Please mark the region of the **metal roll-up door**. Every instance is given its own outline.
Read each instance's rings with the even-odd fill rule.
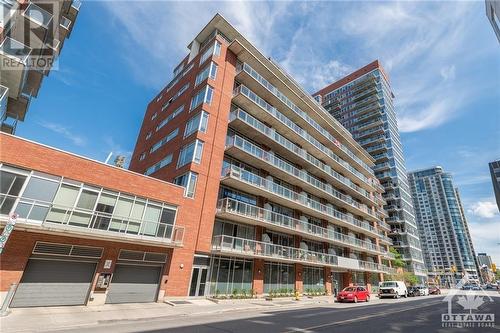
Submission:
[[[121,303],[155,302],[157,298],[161,272],[162,272],[162,266],[148,266],[121,264],[117,264],[115,268],[106,299],[106,303],[110,304]]]
[[[17,307],[51,306],[74,305],[85,305],[91,286],[96,267],[96,263],[86,262],[55,260],[33,259],[29,259],[28,263],[16,292],[10,306]]]

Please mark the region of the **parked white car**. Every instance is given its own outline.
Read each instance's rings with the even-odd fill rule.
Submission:
[[[380,298],[389,297],[396,298],[403,297],[407,297],[408,294],[406,284],[402,281],[385,281],[380,284],[379,291],[379,296]]]
[[[419,290],[419,295],[422,296],[429,296],[429,288],[425,286],[420,285],[420,286],[415,287]]]

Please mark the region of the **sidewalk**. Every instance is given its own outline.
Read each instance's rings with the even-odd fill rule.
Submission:
[[[175,306],[163,303],[119,304],[96,306],[80,306],[48,307],[12,309],[8,316],[0,318],[0,329],[2,333],[21,332],[40,332],[58,329],[85,326],[89,326],[116,322],[144,320],[144,319],[186,316],[256,309],[293,308],[318,304],[334,304],[333,296],[320,296],[312,298],[302,297],[300,301],[296,301],[291,298],[280,298],[269,301],[262,299],[238,300],[224,300],[217,303],[205,299],[191,300],[170,300]]]

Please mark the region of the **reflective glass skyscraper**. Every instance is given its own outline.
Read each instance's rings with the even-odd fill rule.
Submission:
[[[394,246],[403,257],[407,265],[407,269],[413,272],[422,279],[426,279],[426,274],[412,202],[406,174],[405,162],[393,102],[394,96],[389,83],[389,79],[378,61],[374,61],[314,94],[315,99],[323,105],[326,110],[346,127],[361,146],[367,150],[376,160],[374,170],[377,177],[385,189],[384,198],[386,202],[385,208],[389,216],[386,220],[391,227],[391,236]]]
[[[410,183],[420,236],[422,241],[422,247],[428,271],[430,276],[436,276],[443,283],[447,282],[454,283],[466,273],[470,274],[470,278],[478,279],[478,264],[458,190],[454,186],[451,174],[443,171],[441,167],[438,166],[409,173],[408,178]]]

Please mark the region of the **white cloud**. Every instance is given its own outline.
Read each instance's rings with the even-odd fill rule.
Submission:
[[[492,222],[475,222],[469,223],[469,227],[474,247],[476,254],[484,252],[490,255],[493,261],[498,265],[500,264],[500,253],[499,249],[500,245],[500,219]]]
[[[451,66],[446,66],[442,68],[441,69],[440,74],[444,81],[445,80],[451,79],[451,80],[455,79],[455,65],[449,65]]]
[[[70,128],[66,127],[63,125],[51,122],[50,122],[43,121],[38,123],[43,127],[56,133],[61,135],[72,142],[74,145],[79,146],[85,146],[86,142],[87,141],[85,137],[75,134]]]
[[[475,203],[474,203],[468,211],[470,213],[476,216],[483,218],[492,218],[498,215],[499,215],[498,207],[497,206],[495,202],[491,201],[479,201]]]

